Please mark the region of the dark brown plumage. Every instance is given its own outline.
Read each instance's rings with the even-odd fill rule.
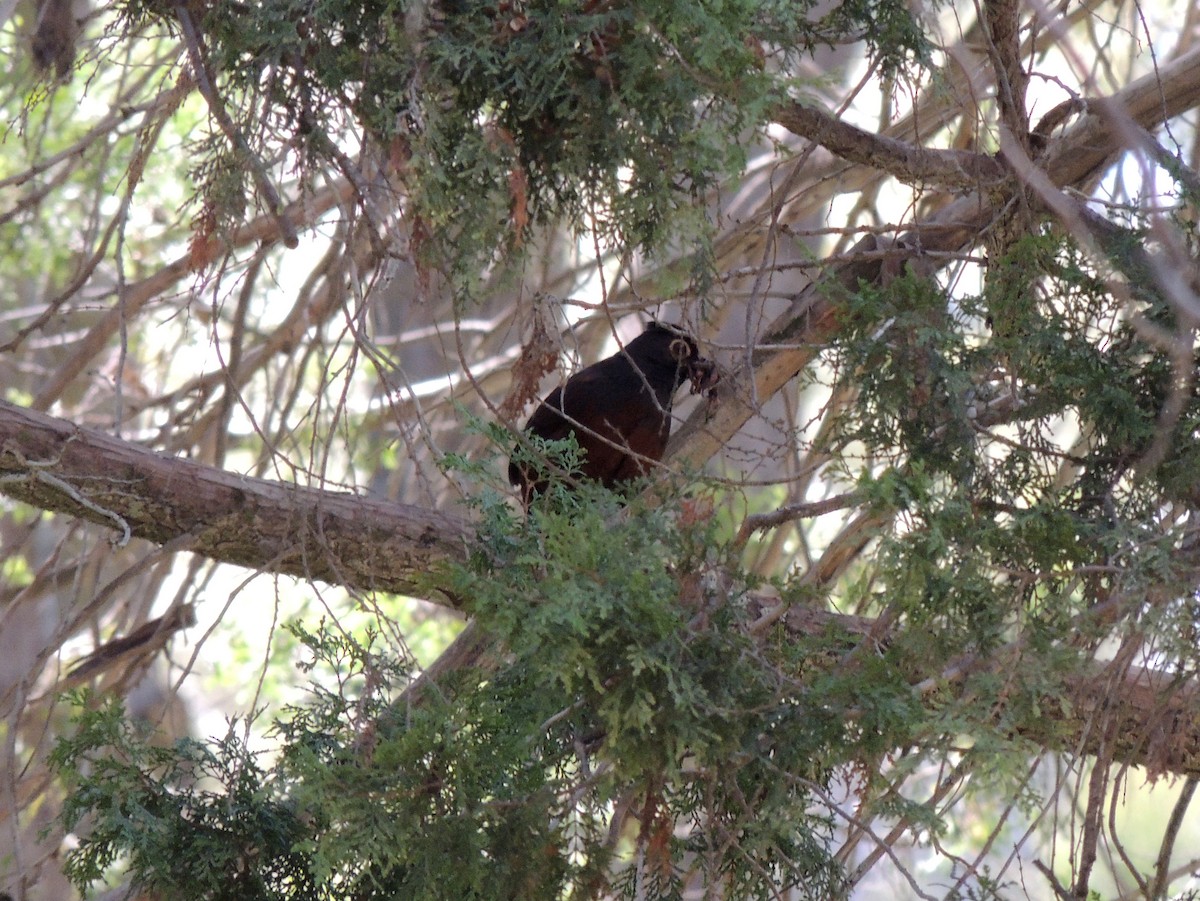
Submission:
[[[597,481],[612,489],[647,474],[664,453],[670,431],[673,394],[686,381],[691,380],[694,391],[711,395],[717,378],[714,364],[700,356],[694,339],[675,328],[652,321],[644,332],[612,356],[580,370],[543,400],[525,425],[525,432],[546,440],[561,440],[573,433],[585,454],[578,472],[573,475]],[[528,464],[510,461],[509,481],[520,488],[523,503],[528,507],[533,495],[544,490],[548,481],[544,472]]]

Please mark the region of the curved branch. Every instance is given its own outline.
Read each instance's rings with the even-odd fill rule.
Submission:
[[[911,143],[858,128],[814,107],[795,102],[775,108],[770,117],[798,136],[819,144],[837,156],[847,161],[885,171],[904,183],[939,187],[948,190],[969,188],[976,189],[1002,181],[1007,175],[1005,167],[992,156],[961,150],[924,148]]]

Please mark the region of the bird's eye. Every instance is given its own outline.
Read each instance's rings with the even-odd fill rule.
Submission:
[[[677,361],[684,361],[690,358],[692,354],[692,350],[687,341],[681,338],[674,338],[670,345],[670,352],[673,358]]]

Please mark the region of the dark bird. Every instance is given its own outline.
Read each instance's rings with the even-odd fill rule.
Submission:
[[[651,321],[644,332],[613,355],[579,371],[543,400],[525,425],[526,433],[547,440],[562,440],[573,434],[584,453],[581,465],[572,476],[595,480],[612,489],[647,474],[655,462],[661,460],[670,433],[672,401],[677,388],[690,379],[693,393],[703,393],[713,400],[718,377],[714,363],[700,356],[695,340],[679,329]],[[523,503],[527,508],[533,496],[548,487],[546,469],[514,458],[509,465],[509,481],[520,488]]]

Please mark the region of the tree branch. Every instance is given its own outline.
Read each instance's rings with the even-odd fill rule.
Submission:
[[[1048,691],[1038,699],[1043,715],[1036,723],[1024,725],[1021,736],[1049,750],[1079,755],[1096,756],[1105,740],[1111,743],[1104,751],[1115,761],[1145,768],[1153,776],[1167,773],[1200,778],[1200,686],[1194,676],[1185,677],[1168,672],[1110,661],[1092,661],[1068,678],[1061,694]],[[888,636],[878,634],[877,621],[794,604],[779,619],[781,625],[793,639],[841,633],[853,644],[872,638],[886,644]],[[977,658],[938,677],[917,682],[912,688],[928,700],[932,694],[956,695],[963,690],[967,674],[1008,670],[1020,666],[1020,647],[1003,648],[987,658]],[[772,609],[763,609],[761,615],[770,616]],[[1000,707],[992,713],[1001,716]]]
[[[1008,176],[1005,167],[991,156],[962,150],[927,148],[855,127],[825,111],[797,102],[776,107],[771,114],[773,120],[798,136],[820,145],[846,161],[883,170],[906,184],[931,186],[949,190],[975,189],[1001,181]]]
[[[43,509],[63,513],[112,528],[119,522],[131,535],[160,545],[187,536],[187,550],[219,561],[346,586],[427,596],[436,591],[431,571],[449,559],[463,559],[471,531],[464,519],[430,510],[346,493],[246,477],[179,458],[171,457],[62,420],[0,401],[0,493]]]

